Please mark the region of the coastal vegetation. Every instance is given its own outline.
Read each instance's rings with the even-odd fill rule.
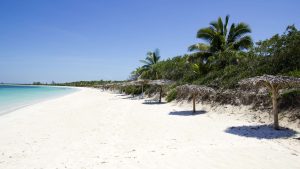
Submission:
[[[52,85],[65,86],[69,86],[84,87],[94,87],[100,85],[111,83],[115,82],[113,83],[120,82],[118,81],[110,81],[100,80],[96,81],[96,80],[94,81],[78,81],[74,82],[60,83],[56,83]]]
[[[241,79],[265,74],[276,75],[284,75],[300,77],[300,51],[298,47],[300,43],[300,32],[293,26],[288,26],[284,34],[280,35],[274,35],[272,38],[258,42],[253,46],[247,50],[243,50],[239,51],[235,50],[227,50],[218,52],[213,54],[206,60],[202,57],[202,62],[197,63],[188,61],[196,55],[206,55],[206,53],[199,53],[187,54],[183,56],[178,56],[161,61],[152,67],[157,71],[159,78],[170,79],[178,82],[179,83],[189,83],[205,85],[217,88],[230,89],[237,87],[238,83]],[[144,76],[144,78],[152,79],[150,77]]]
[[[139,78],[152,80],[157,79],[167,79],[175,81],[177,85],[189,83],[209,86],[218,89],[233,89],[237,87],[239,81],[245,78],[257,76],[265,74],[274,75],[285,75],[289,76],[300,77],[300,31],[293,25],[288,26],[282,35],[277,34],[268,39],[262,40],[254,43],[250,35],[251,31],[250,26],[245,23],[232,23],[229,28],[229,16],[226,16],[224,22],[221,17],[216,21],[212,21],[208,27],[199,29],[196,35],[202,42],[187,47],[187,51],[194,52],[185,54],[181,56],[170,57],[162,61],[158,49],[148,52],[145,59],[141,60],[142,65],[134,69],[127,80],[135,80]],[[55,83],[55,85],[82,86],[92,86],[110,83],[114,81],[108,81],[101,80],[97,81],[83,81],[64,83]]]
[[[208,27],[202,28],[197,31],[196,36],[202,41],[187,47],[187,53],[181,56],[172,57],[162,60],[158,49],[153,51],[147,52],[145,59],[140,61],[142,65],[133,70],[127,81],[132,81],[140,79],[154,80],[161,79],[167,79],[175,82],[171,85],[164,87],[163,94],[168,102],[181,97],[183,93],[178,91],[178,87],[186,84],[206,86],[216,91],[217,95],[213,98],[209,97],[201,98],[201,101],[211,101],[223,104],[231,104],[235,105],[240,104],[253,104],[257,109],[258,105],[265,105],[264,108],[272,106],[269,95],[270,93],[260,96],[248,94],[255,89],[245,89],[250,92],[246,93],[240,88],[239,82],[244,79],[264,75],[276,75],[296,77],[300,78],[300,31],[293,25],[289,25],[282,34],[277,34],[268,39],[262,40],[254,43],[251,36],[251,30],[249,25],[242,22],[229,24],[229,16],[226,16],[224,20],[220,17],[215,21],[210,22]],[[272,97],[274,102],[274,98],[276,98],[276,108],[278,99],[280,108],[284,104],[299,109],[300,101],[299,88],[294,88],[292,92],[286,89],[280,98],[276,91],[276,97]],[[140,85],[124,85],[120,89],[123,93],[137,95],[143,92],[149,96],[162,91],[161,88],[145,84],[142,89]],[[86,82],[83,81],[60,84],[58,85],[81,86],[96,86],[115,83],[111,81],[94,81]],[[287,104],[286,99],[294,101]],[[195,104],[195,95],[193,95],[193,101]],[[299,114],[295,116],[299,117]]]

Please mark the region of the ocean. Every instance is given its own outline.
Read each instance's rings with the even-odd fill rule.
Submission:
[[[69,94],[76,91],[78,89],[64,87],[42,86],[20,85],[0,85],[0,115],[3,114],[10,112],[19,108],[51,98],[53,98]]]

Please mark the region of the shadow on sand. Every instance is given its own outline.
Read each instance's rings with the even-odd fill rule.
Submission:
[[[168,102],[144,102],[142,104],[149,105],[158,104],[156,105],[165,104]]]
[[[135,100],[139,100],[143,99],[143,98],[137,95],[138,96],[127,95],[121,96],[120,94],[121,99],[126,99]]]
[[[122,99],[130,99],[134,97],[131,96],[127,96],[125,97],[120,98]]]
[[[116,95],[121,97],[124,96],[129,96],[125,94],[118,94]]]
[[[191,116],[203,114],[207,113],[207,111],[203,110],[199,110],[201,111],[192,112],[194,111],[178,111],[170,112],[169,115],[173,115],[184,116]]]
[[[294,136],[298,133],[297,132],[293,130],[286,128],[282,128],[279,130],[275,130],[272,125],[253,125],[251,126],[240,126],[230,127],[225,130],[226,133],[228,133],[240,136],[246,137],[250,137],[260,139],[269,139],[288,138]]]

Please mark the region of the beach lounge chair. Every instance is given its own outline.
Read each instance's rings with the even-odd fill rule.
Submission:
[[[155,103],[159,103],[159,94],[156,94],[152,99],[148,99],[144,101],[144,102],[148,104]]]

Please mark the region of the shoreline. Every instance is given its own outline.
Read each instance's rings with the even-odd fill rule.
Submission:
[[[248,121],[245,117],[239,117],[224,110],[220,112],[198,104],[199,110],[206,110],[196,115],[191,115],[191,104],[176,105],[175,103],[157,104],[143,104],[145,100],[134,100],[124,96],[89,88],[81,88],[81,90],[65,96],[32,105],[16,111],[5,116],[0,116],[0,168],[14,169],[23,168],[70,168],[75,169],[90,168],[105,168],[109,169],[118,168],[158,168],[175,169],[188,168],[195,169],[200,167],[207,168],[244,169],[262,168],[271,169],[288,168],[295,169],[299,168],[300,144],[298,140],[299,133],[288,135],[279,135],[287,132],[281,132],[265,136],[265,132],[271,132],[266,128],[253,130],[247,127],[264,126],[260,123]],[[246,131],[251,131],[248,136],[240,135]],[[278,135],[278,139],[273,137]]]
[[[75,90],[69,93],[62,94],[58,95],[50,96],[46,98],[36,99],[38,100],[32,100],[32,102],[28,103],[21,104],[19,105],[15,105],[15,107],[12,107],[4,110],[0,110],[0,117],[4,115],[8,114],[23,108],[37,104],[54,99],[55,99],[69,95],[77,92],[81,90],[80,88],[67,86],[62,86],[61,87],[66,88],[75,89]],[[29,86],[27,85],[16,85],[17,86]],[[54,86],[53,87],[59,87],[60,87],[61,86]],[[14,86],[14,85],[10,85],[10,86]],[[46,86],[44,87],[48,87],[48,86]],[[49,86],[50,87],[52,87],[52,86]]]

